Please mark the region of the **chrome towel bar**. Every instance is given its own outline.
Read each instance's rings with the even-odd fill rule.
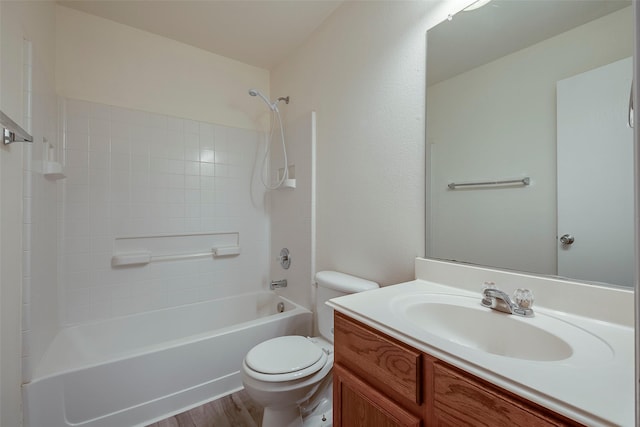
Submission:
[[[459,187],[478,186],[492,186],[512,184],[519,184],[527,187],[530,183],[530,177],[524,177],[524,178],[508,180],[492,181],[475,182],[455,183],[449,183],[448,188],[453,190]]]
[[[33,137],[4,113],[0,110],[0,125],[3,129],[3,141],[5,145],[14,142],[33,142]]]

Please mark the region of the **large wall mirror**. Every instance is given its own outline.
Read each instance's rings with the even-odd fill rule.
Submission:
[[[633,10],[630,1],[608,0],[494,0],[476,10],[462,11],[430,30],[427,35],[427,156],[428,190],[426,251],[428,257],[620,286],[633,286],[634,244],[633,207],[633,131],[628,123],[633,61]]]

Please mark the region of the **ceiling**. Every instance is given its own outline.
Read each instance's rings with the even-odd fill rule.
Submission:
[[[162,36],[261,68],[270,69],[277,65],[307,39],[340,4],[341,0],[149,0],[69,0],[57,2],[62,5]]]
[[[451,21],[445,21],[428,31],[428,59],[427,64],[428,86],[537,43],[620,9],[631,5],[631,0],[494,0],[487,5],[475,10],[456,14]]]

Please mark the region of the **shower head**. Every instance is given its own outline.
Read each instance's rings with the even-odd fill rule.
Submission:
[[[277,111],[277,101],[273,103],[264,95],[259,91],[255,89],[249,89],[248,93],[252,96],[257,96],[261,98],[268,106],[272,111]]]

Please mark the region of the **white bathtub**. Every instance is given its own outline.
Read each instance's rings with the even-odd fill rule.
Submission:
[[[244,356],[251,347],[269,338],[288,334],[311,335],[311,312],[271,292],[259,292],[65,328],[55,338],[36,370],[33,381],[23,387],[25,427],[120,427],[143,426],[235,391],[242,387],[239,370]],[[285,312],[277,313],[278,302],[284,302]]]

